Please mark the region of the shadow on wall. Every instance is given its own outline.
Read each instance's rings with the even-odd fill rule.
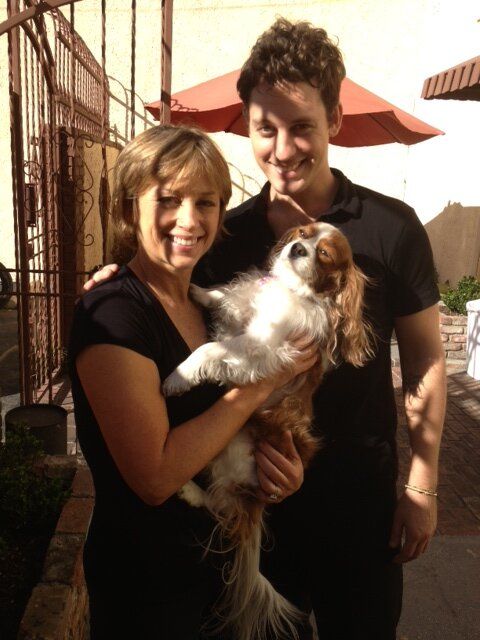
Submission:
[[[449,203],[441,213],[425,225],[432,247],[435,264],[439,277],[439,282],[444,284],[447,280],[453,288],[458,282],[463,276],[474,276],[480,279],[480,207],[464,207],[459,203]]]

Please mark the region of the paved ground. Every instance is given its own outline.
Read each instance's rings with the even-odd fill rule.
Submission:
[[[423,557],[404,566],[405,588],[403,612],[398,631],[398,640],[480,640],[480,383],[455,367],[448,371],[448,394],[447,413],[442,444],[440,467],[438,530],[428,551]],[[400,389],[397,390],[400,421],[398,433],[401,479],[405,477],[409,453]],[[394,367],[393,373],[397,388],[400,383],[399,371]]]
[[[398,631],[398,640],[480,640],[480,536],[437,535],[433,540],[427,553],[416,561],[405,566],[404,573],[405,580],[403,612]]]
[[[448,367],[448,403],[440,466],[438,531],[427,554],[416,561],[405,565],[405,592],[403,613],[399,627],[398,640],[480,640],[480,382],[474,380],[457,367]],[[0,386],[4,388],[3,411],[17,405],[19,400],[15,383],[16,368],[15,347],[14,313],[2,311],[0,318]],[[401,401],[401,381],[398,367],[394,366],[392,371],[397,394],[399,418],[398,442],[401,471],[399,485],[403,484],[408,463],[409,450]],[[71,399],[65,386],[59,386],[55,400],[71,412]],[[75,453],[75,432],[72,413],[69,417],[69,451]],[[7,348],[9,354],[1,360]]]

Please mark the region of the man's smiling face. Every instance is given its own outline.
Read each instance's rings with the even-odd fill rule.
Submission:
[[[318,183],[326,178],[330,171],[328,163],[328,148],[329,138],[337,134],[341,124],[341,107],[337,106],[329,119],[318,89],[305,82],[277,86],[260,85],[252,91],[248,108],[249,132],[256,161],[265,174],[275,192],[292,198],[318,188]]]

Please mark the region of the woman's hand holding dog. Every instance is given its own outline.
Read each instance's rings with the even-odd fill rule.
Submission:
[[[275,446],[265,440],[258,443],[255,455],[259,485],[257,496],[262,502],[273,504],[281,501],[295,492],[301,487],[304,477],[304,469],[300,458],[294,444],[291,432],[287,431],[282,433]]]

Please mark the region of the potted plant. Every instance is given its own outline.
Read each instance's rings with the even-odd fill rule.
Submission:
[[[464,276],[458,283],[457,287],[453,288],[447,288],[441,292],[440,315],[440,329],[443,343],[445,350],[447,361],[453,364],[463,364],[467,358],[469,351],[467,347],[467,313],[466,304],[470,301],[480,298],[480,282],[472,276]]]

